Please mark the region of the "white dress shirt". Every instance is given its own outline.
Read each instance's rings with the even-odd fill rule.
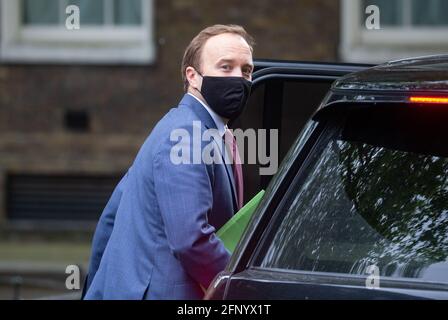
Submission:
[[[202,106],[206,109],[214,121],[221,137],[223,137],[227,128],[227,125],[221,116],[220,116],[215,112],[207,105],[202,101],[194,95],[190,93],[188,93],[189,95],[193,97],[198,101],[200,102]]]

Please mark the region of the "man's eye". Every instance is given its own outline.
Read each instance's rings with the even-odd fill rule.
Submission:
[[[225,70],[230,70],[231,69],[229,65],[224,65],[220,67]]]

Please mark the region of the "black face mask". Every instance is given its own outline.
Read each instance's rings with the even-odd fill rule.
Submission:
[[[230,120],[233,120],[241,114],[247,102],[251,89],[252,82],[242,77],[222,77],[202,76],[199,72],[197,73],[203,77],[202,87],[200,91],[209,106],[213,110],[219,115]]]

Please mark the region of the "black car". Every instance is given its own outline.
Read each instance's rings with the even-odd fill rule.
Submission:
[[[254,91],[247,111],[235,125],[241,127],[276,128],[280,130],[280,148],[281,165],[275,176],[258,176],[257,164],[247,166],[245,179],[249,186],[246,199],[262,188],[266,188],[265,195],[255,212],[225,271],[218,275],[207,291],[205,299],[448,299],[448,55],[401,60],[369,68],[359,65],[314,64],[263,61],[254,75]]]

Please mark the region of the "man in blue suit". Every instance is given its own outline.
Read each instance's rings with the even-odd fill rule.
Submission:
[[[215,233],[242,205],[243,187],[241,165],[238,161],[238,152],[230,152],[231,164],[227,164],[229,157],[223,144],[234,151],[236,142],[227,127],[227,122],[236,118],[242,111],[249,95],[253,68],[252,53],[253,40],[242,27],[233,25],[214,25],[203,30],[193,39],[185,52],[182,65],[185,94],[177,107],[172,109],[157,123],[139,151],[133,163],[114,191],[101,216],[94,235],[89,271],[84,289],[86,299],[199,299],[203,297],[202,287],[207,288],[215,276],[224,269],[231,255]],[[194,154],[204,155],[210,145],[214,146],[209,154],[214,161],[206,161],[202,155],[199,160]],[[202,138],[207,131],[214,132],[208,141],[193,139],[199,133]],[[179,141],[179,131],[184,135]],[[182,161],[178,161],[179,151]]]

